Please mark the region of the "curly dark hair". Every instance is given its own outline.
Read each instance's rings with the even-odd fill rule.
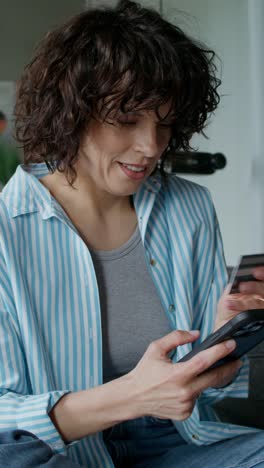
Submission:
[[[157,11],[142,7],[137,3],[126,0],[122,0],[113,8],[105,7],[88,10],[76,16],[47,35],[37,48],[35,56],[25,69],[18,87],[15,109],[17,139],[23,146],[25,164],[45,161],[50,171],[58,170],[66,173],[68,180],[72,184],[76,176],[74,165],[77,159],[80,142],[91,117],[105,120],[115,112],[136,109],[155,110],[158,116],[158,108],[169,101],[172,103],[170,111],[174,117],[172,128],[172,142],[176,150],[190,150],[190,139],[194,133],[203,132],[209,115],[219,104],[219,95],[216,91],[221,82],[216,76],[215,53],[187,36],[182,30],[164,19]]]

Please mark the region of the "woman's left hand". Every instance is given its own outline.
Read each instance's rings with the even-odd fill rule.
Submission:
[[[239,293],[229,295],[230,285],[228,285],[220,299],[218,305],[216,320],[214,330],[216,330],[222,326],[228,321],[230,320],[239,313],[246,310],[257,309],[263,309],[263,315],[264,313],[264,267],[256,267],[252,272],[257,281],[244,282],[239,285]]]

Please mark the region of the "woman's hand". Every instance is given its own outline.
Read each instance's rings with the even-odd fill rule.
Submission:
[[[219,344],[199,353],[188,361],[174,364],[168,357],[168,353],[176,347],[186,343],[195,341],[199,337],[199,332],[175,331],[151,343],[138,365],[129,374],[133,391],[132,401],[133,409],[133,417],[138,417],[149,415],[161,418],[170,418],[182,421],[191,415],[196,399],[205,388],[219,386],[227,381],[231,380],[241,365],[240,361],[234,361],[209,371],[207,369],[219,359],[230,353],[235,347],[235,342],[232,340]]]
[[[258,309],[264,309],[264,267],[257,267],[252,272],[257,281],[252,281],[239,284],[239,293],[229,295],[230,285],[228,285],[218,304],[218,308],[214,330],[216,330],[222,326],[240,312],[247,310]]]
[[[230,379],[236,372],[240,363],[236,361],[225,365],[213,370],[206,371],[212,364],[232,351],[235,345],[234,341],[222,343],[200,353],[188,361],[175,364],[168,358],[167,354],[178,346],[186,343],[196,341],[200,332],[175,331],[151,344],[138,364],[131,372],[119,378],[94,388],[64,395],[50,411],[49,415],[65,442],[70,442],[90,435],[108,428],[123,421],[147,415],[155,416],[161,418],[171,418],[182,420],[190,416],[196,399],[203,390],[210,386],[215,386]]]

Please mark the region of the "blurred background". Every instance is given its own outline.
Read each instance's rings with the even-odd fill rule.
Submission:
[[[221,102],[206,131],[208,139],[197,135],[193,140],[193,144],[198,151],[213,153],[224,153],[227,162],[226,166],[210,175],[189,174],[185,176],[208,187],[213,197],[219,219],[224,242],[227,264],[234,265],[241,254],[259,253],[264,251],[264,155],[262,138],[264,117],[264,62],[262,58],[262,45],[264,41],[264,0],[194,0],[142,0],[141,4],[154,7],[171,21],[176,23],[192,36],[204,42],[216,51],[220,59],[218,63],[219,75],[223,81],[220,90],[222,97]],[[6,114],[8,122],[4,138],[12,141],[12,113],[15,85],[25,65],[30,59],[37,43],[50,28],[86,8],[103,4],[115,4],[116,0],[61,0],[41,2],[37,0],[1,0],[0,27],[0,110]]]

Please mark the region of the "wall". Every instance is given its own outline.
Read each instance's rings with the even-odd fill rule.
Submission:
[[[264,4],[263,0],[248,0],[250,40],[250,49],[251,91],[252,95],[251,108],[252,140],[253,164],[253,175],[256,182],[254,189],[256,211],[259,215],[259,229],[256,225],[259,234],[263,252],[264,232],[264,161],[263,138],[264,106],[264,65],[262,47],[264,40]]]
[[[81,0],[54,0],[56,1],[46,0],[41,2],[32,0],[7,0],[1,2],[0,31],[0,81],[13,81],[18,79],[24,66],[30,59],[33,53],[33,50],[37,43],[49,29],[74,14],[80,12],[85,3]]]

